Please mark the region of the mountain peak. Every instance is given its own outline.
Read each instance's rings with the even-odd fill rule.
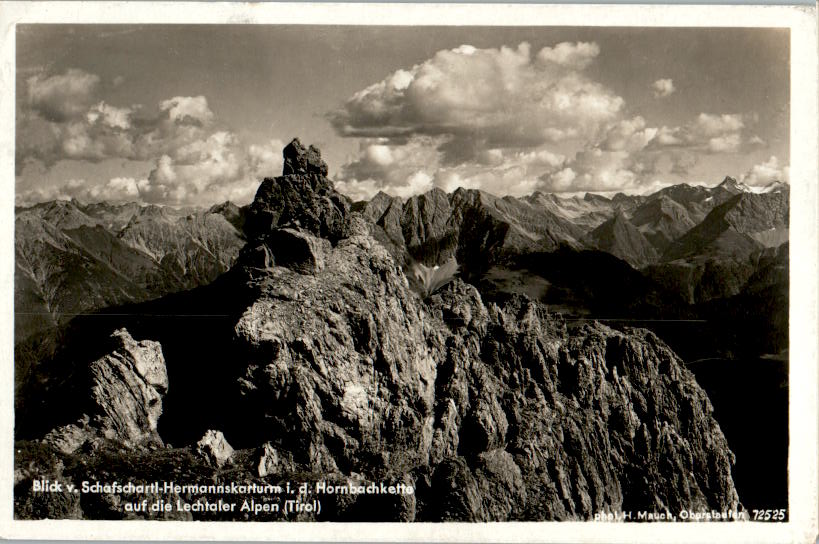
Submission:
[[[739,185],[736,179],[729,176],[726,176],[723,181],[719,184],[719,187],[728,188],[737,188],[740,186]]]
[[[640,268],[650,263],[656,256],[656,252],[648,241],[628,219],[621,210],[616,210],[614,216],[592,231],[587,237],[587,242],[591,246],[607,252],[627,262],[635,268]]]
[[[752,192],[750,188],[746,185],[729,176],[726,176],[723,181],[716,187],[723,189],[732,193],[737,194],[743,192]]]
[[[312,145],[307,148],[305,148],[298,138],[294,138],[283,150],[284,165],[283,166],[283,175],[302,174],[316,174],[327,177],[328,172],[328,168],[326,163],[322,160],[320,150]]]
[[[238,209],[239,208],[236,204],[229,200],[227,200],[221,203],[215,204],[207,210],[211,213],[219,213],[223,211],[230,210]]]

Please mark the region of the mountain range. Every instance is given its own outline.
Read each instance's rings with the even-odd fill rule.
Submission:
[[[204,211],[108,204],[48,203],[16,211],[17,272],[15,287],[17,322],[15,512],[18,517],[123,517],[116,501],[67,496],[42,498],[29,493],[32,477],[78,480],[87,472],[122,481],[154,478],[280,482],[300,474],[338,483],[403,482],[416,488],[413,497],[327,499],[324,515],[295,519],[468,521],[590,518],[595,512],[628,510],[735,509],[786,479],[787,464],[770,468],[768,477],[734,479],[735,469],[753,470],[787,449],[787,444],[752,445],[732,427],[724,432],[708,396],[731,394],[711,379],[708,394],[685,364],[708,357],[740,357],[787,353],[788,185],[776,184],[755,192],[727,177],[718,187],[676,185],[646,196],[623,195],[561,198],[548,194],[500,198],[477,190],[433,191],[403,200],[380,193],[367,202],[353,202],[336,191],[318,150],[295,140],[285,148],[283,176],[263,180],[251,205],[242,208],[226,203]],[[48,350],[35,348],[44,336],[52,338]]]
[[[16,308],[15,339],[20,340],[46,328],[61,324],[75,315],[118,304],[146,300],[208,283],[230,268],[244,242],[241,230],[232,224],[238,209],[222,206],[206,211],[179,211],[166,207],[98,203],[84,206],[75,201],[55,201],[15,210],[15,298]]]
[[[756,193],[729,177],[715,188],[677,184],[647,196],[616,195],[611,199],[598,195],[566,198],[540,193],[521,198],[499,198],[482,191],[459,189],[449,195],[438,189],[404,200],[380,192],[368,202],[353,203],[351,208],[360,212],[375,225],[373,235],[404,263],[415,260],[431,267],[455,257],[467,278],[486,274],[492,267],[507,265],[520,255],[548,252],[564,246],[606,252],[653,276],[699,274],[715,263],[743,263],[766,248],[779,246],[788,239],[788,185],[775,183]],[[16,279],[15,286],[16,316],[15,337],[18,341],[62,323],[77,314],[127,302],[141,301],[206,284],[230,268],[244,243],[243,226],[247,209],[227,202],[207,210],[181,210],[150,205],[97,203],[85,205],[73,200],[48,202],[15,210]],[[690,302],[714,296],[691,284],[682,286]],[[748,273],[731,282],[720,296],[737,294]]]

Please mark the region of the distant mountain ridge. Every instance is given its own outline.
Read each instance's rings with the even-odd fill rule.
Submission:
[[[740,243],[739,253],[746,254],[749,248],[767,247],[775,242],[783,243],[788,238],[781,230],[787,221],[789,186],[778,182],[754,190],[727,176],[722,183],[713,187],[683,184],[669,186],[649,195],[627,195],[620,193],[611,198],[588,193],[583,197],[564,197],[538,192],[519,198],[509,196],[501,198],[479,190],[460,188],[449,194],[437,188],[404,200],[379,192],[369,201],[355,203],[352,209],[360,211],[376,226],[374,236],[388,246],[394,254],[405,260],[410,257],[432,267],[454,256],[461,263],[479,268],[479,262],[501,262],[508,257],[531,252],[552,251],[564,244],[578,248],[598,249],[612,254],[638,268],[674,259],[677,254],[670,246],[700,223],[716,208],[741,195],[743,204],[734,215],[735,221],[758,225],[748,236],[760,238],[759,245]],[[776,236],[762,234],[772,229],[779,229]],[[777,209],[769,214],[763,210],[771,204]]]
[[[49,202],[15,210],[16,279],[15,284],[15,339],[20,340],[39,330],[59,325],[76,314],[123,303],[146,300],[208,283],[227,270],[233,264],[244,241],[241,231],[233,223],[239,213],[226,204],[214,211],[180,210],[150,205],[97,203],[85,205],[73,200]]]
[[[482,191],[460,188],[448,194],[438,188],[403,200],[380,192],[370,200],[353,204],[373,225],[373,235],[406,265],[415,261],[431,267],[455,258],[466,276],[478,277],[494,265],[505,263],[519,255],[552,251],[564,245],[577,249],[593,249],[612,254],[638,269],[653,266],[652,274],[663,268],[708,260],[742,260],[757,251],[787,242],[789,185],[778,182],[753,189],[727,176],[721,184],[711,187],[683,184],[670,186],[648,195],[618,194],[611,198],[588,193],[583,197],[565,197],[539,192],[523,197],[498,197]],[[16,210],[17,279],[14,294],[17,306],[16,339],[63,322],[65,316],[127,302],[140,301],[209,283],[233,264],[243,243],[248,209],[226,201],[207,210],[179,209],[134,203],[112,204],[103,202],[84,205],[74,200],[47,202]]]

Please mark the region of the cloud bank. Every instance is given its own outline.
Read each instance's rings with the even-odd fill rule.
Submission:
[[[134,201],[175,205],[210,205],[217,201],[229,200],[245,203],[251,200],[262,177],[279,175],[282,166],[281,151],[284,142],[275,139],[262,144],[245,145],[235,133],[220,124],[205,96],[176,96],[160,101],[152,112],[140,104],[117,106],[108,103],[100,97],[101,80],[98,76],[76,69],[69,69],[65,73],[53,75],[39,74],[28,78],[24,107],[18,116],[16,162],[18,174],[28,165],[37,164],[47,169],[64,160],[99,162],[110,159],[148,162],[152,165],[146,177],[138,179],[120,177],[92,182],[80,179],[67,180],[63,185],[46,189],[39,187],[17,192],[16,199],[19,205],[57,198],[77,198],[84,201]]]
[[[474,160],[482,151],[495,148],[531,147],[572,138],[588,138],[594,136],[605,123],[616,119],[623,105],[623,99],[581,73],[599,53],[599,46],[590,43],[559,44],[553,48],[545,48],[533,56],[529,44],[524,42],[516,48],[482,49],[466,46],[439,52],[432,58],[407,70],[398,70],[383,80],[355,93],[340,109],[327,116],[339,135],[356,137],[402,139],[420,136],[442,137],[437,147],[445,164],[455,165]]]
[[[516,47],[480,49],[467,45],[439,52],[419,65],[399,70],[352,95],[341,107],[327,115],[338,135],[360,139],[360,151],[340,169],[341,189],[356,199],[368,198],[380,190],[399,196],[409,196],[435,185],[449,191],[459,186],[485,190],[502,195],[526,194],[536,190],[559,192],[627,190],[641,192],[688,173],[701,155],[737,153],[760,143],[746,135],[749,118],[741,113],[701,113],[680,126],[651,126],[642,116],[629,112],[624,99],[586,73],[602,52],[595,42],[564,42],[533,52],[525,41]],[[657,79],[651,86],[656,98],[666,98],[676,91],[672,78]]]
[[[348,97],[325,118],[338,136],[353,139],[359,147],[338,169],[337,188],[357,200],[369,198],[381,190],[404,198],[437,187],[450,191],[458,187],[481,189],[500,195],[523,195],[537,190],[558,192],[607,191],[642,192],[687,179],[703,157],[735,156],[769,145],[754,132],[757,122],[754,112],[691,111],[688,118],[662,124],[648,114],[664,99],[681,94],[671,76],[640,84],[649,99],[644,112],[595,78],[596,63],[605,62],[605,53],[596,42],[563,42],[535,49],[525,42],[509,47],[479,48],[468,45],[439,51],[419,64],[398,69]],[[55,188],[22,184],[16,198],[19,205],[49,198],[78,198],[82,200],[130,200],[177,205],[209,205],[226,198],[242,203],[250,201],[261,177],[280,173],[282,141],[245,142],[219,118],[204,95],[169,96],[150,104],[125,104],[110,100],[104,92],[123,84],[122,77],[109,80],[77,68],[58,73],[38,72],[25,79],[18,101],[16,167],[18,174],[31,167],[47,171],[63,161],[98,163],[114,160],[130,162],[129,175],[100,179],[68,179]],[[746,184],[787,177],[787,166],[773,157],[745,172]]]

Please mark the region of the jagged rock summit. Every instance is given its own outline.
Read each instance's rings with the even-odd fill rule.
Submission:
[[[334,242],[342,237],[346,217],[351,209],[349,199],[336,191],[331,181],[327,179],[327,165],[321,158],[320,152],[314,146],[306,148],[295,138],[283,151],[284,160],[283,175],[275,178],[264,178],[248,211],[244,226],[246,236],[252,245],[264,244],[269,233],[277,227],[297,228]]]
[[[294,138],[283,150],[284,165],[283,168],[283,175],[310,174],[316,174],[325,177],[328,175],[328,168],[325,162],[322,160],[320,151],[311,144],[307,149],[303,146],[298,138]]]

